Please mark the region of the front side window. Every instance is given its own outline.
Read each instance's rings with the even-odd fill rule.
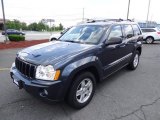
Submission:
[[[74,42],[85,43],[89,43],[94,44],[98,43],[104,32],[106,28],[106,27],[99,25],[79,25],[81,26],[77,26],[73,27],[70,29],[63,35],[59,38],[59,40],[69,42]]]
[[[123,35],[122,34],[122,30],[120,25],[115,25],[117,26],[113,26],[110,32],[108,39],[112,38],[113,37],[122,37]]]
[[[130,38],[134,36],[133,34],[133,30],[131,25],[124,25],[124,31],[127,38]]]

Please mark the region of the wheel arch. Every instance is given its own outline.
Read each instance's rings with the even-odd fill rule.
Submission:
[[[149,38],[152,38],[154,42],[154,40],[155,40],[153,36],[147,36],[145,40]]]
[[[142,51],[142,47],[138,47],[136,50],[138,51],[141,56]]]

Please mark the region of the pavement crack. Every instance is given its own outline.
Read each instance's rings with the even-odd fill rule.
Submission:
[[[134,113],[135,116],[140,120],[145,120],[143,119]]]
[[[30,98],[23,98],[25,99],[20,99],[7,103],[0,106],[0,109],[2,109],[10,105],[21,102],[31,100]]]
[[[152,106],[153,105],[159,101],[160,99],[160,97],[158,98],[151,103],[143,105],[142,105],[137,109],[125,115],[123,115],[119,117],[117,117],[111,120],[119,120],[134,114],[134,116],[136,112],[141,111],[144,117],[144,120],[147,120],[146,116],[143,110],[144,107]]]
[[[144,112],[142,107],[141,110],[141,111],[143,115],[144,119],[144,120],[148,120],[146,118],[146,116]]]

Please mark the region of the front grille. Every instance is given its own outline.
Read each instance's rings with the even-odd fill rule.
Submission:
[[[36,66],[30,63],[26,62],[23,62],[25,61],[18,59],[20,58],[16,58],[15,63],[16,67],[20,73],[21,73],[27,77],[33,79],[35,78]]]

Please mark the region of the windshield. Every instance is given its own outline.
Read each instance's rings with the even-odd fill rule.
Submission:
[[[77,26],[73,27],[70,29],[61,37],[60,38],[61,41],[72,42],[88,43],[95,44],[99,42],[99,40],[104,32],[105,28],[104,26],[96,25],[80,25],[82,26]]]

